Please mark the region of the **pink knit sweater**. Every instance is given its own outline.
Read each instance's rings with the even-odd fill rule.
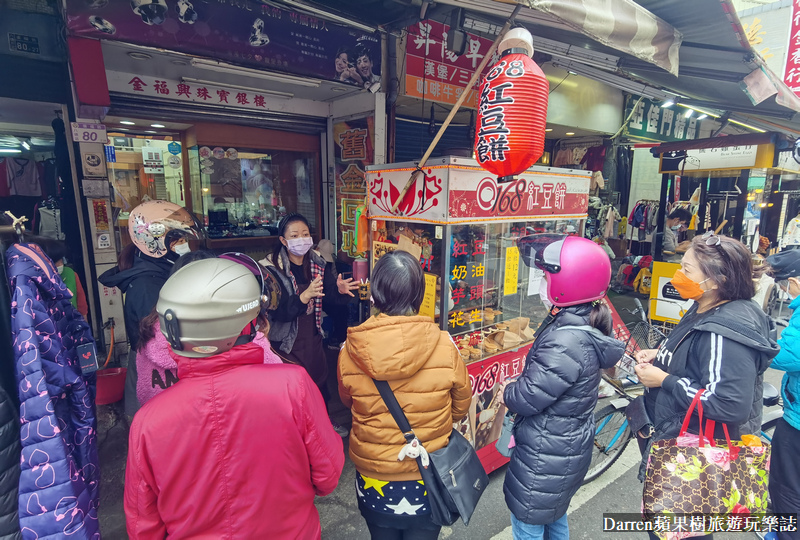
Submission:
[[[148,342],[143,349],[138,352],[136,357],[137,369],[137,396],[141,406],[177,381],[177,364],[171,357],[168,343],[160,330],[160,325],[156,321],[155,332],[155,337]],[[271,350],[269,341],[261,332],[257,332],[253,342],[264,349],[264,364],[281,364],[282,360]]]

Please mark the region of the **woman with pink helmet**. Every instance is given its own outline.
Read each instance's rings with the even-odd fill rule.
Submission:
[[[542,301],[551,311],[537,331],[537,337],[529,353],[522,373],[516,381],[503,383],[499,391],[509,411],[516,414],[515,433],[516,444],[504,483],[505,499],[511,511],[513,539],[542,539],[546,529],[551,540],[568,540],[567,509],[571,499],[581,485],[590,464],[595,426],[593,412],[597,401],[601,368],[610,368],[623,356],[623,343],[613,338],[611,312],[603,302],[611,277],[610,260],[599,245],[583,237],[553,234],[535,234],[518,239],[519,254],[527,265],[545,271],[539,292]]]

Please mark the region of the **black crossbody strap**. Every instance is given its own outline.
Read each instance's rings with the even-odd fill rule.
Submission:
[[[388,382],[372,379],[388,409],[404,436],[407,442],[411,442],[415,437],[414,433]]]

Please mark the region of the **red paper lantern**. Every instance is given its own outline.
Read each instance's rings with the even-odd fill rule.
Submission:
[[[546,119],[548,103],[549,85],[544,73],[528,54],[517,52],[521,49],[511,49],[510,53],[501,57],[484,78],[479,97],[479,107],[476,124],[475,153],[479,164],[485,169],[499,177],[514,176],[526,170],[540,158],[544,150]]]

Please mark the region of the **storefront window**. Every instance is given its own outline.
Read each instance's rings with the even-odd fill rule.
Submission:
[[[299,212],[307,218],[313,230],[316,226],[315,175],[315,155],[302,152],[212,148],[205,146],[190,149],[190,157],[195,163],[190,164],[193,180],[199,171],[200,204],[195,207],[195,213],[203,212],[207,217],[207,230],[209,238],[250,237],[269,236],[278,234],[277,225],[282,217],[291,212]]]
[[[579,231],[579,220],[555,220],[455,226],[451,228],[449,278],[450,296],[447,328],[457,344],[465,361],[478,360],[502,351],[515,348],[532,339],[534,330],[547,312],[539,297],[539,286],[544,272],[529,268],[520,259],[515,240],[524,235],[547,232],[566,234],[567,230]]]
[[[111,133],[110,138],[114,149],[113,160],[108,160],[108,172],[113,191],[112,202],[121,248],[130,243],[127,230],[127,221],[130,211],[142,202],[149,200],[166,200],[185,207],[185,190],[181,152],[181,145],[169,136],[154,138],[134,137]]]
[[[464,360],[469,363],[529,343],[538,324],[546,317],[547,311],[539,297],[542,270],[528,268],[519,256],[515,241],[521,236],[546,232],[568,234],[580,231],[581,220],[554,220],[443,226],[408,222],[375,220],[372,230],[372,264],[387,253],[399,249],[410,252],[419,259],[426,276],[426,294],[419,314],[430,316],[453,337]],[[441,316],[442,290],[445,294],[445,317]]]
[[[761,219],[762,213],[768,206],[769,194],[765,192],[766,176],[766,171],[763,169],[753,169],[748,180],[748,188],[747,199],[743,224],[741,241],[747,245],[755,248],[754,252],[758,251],[759,247],[759,240],[761,232],[759,226]]]

